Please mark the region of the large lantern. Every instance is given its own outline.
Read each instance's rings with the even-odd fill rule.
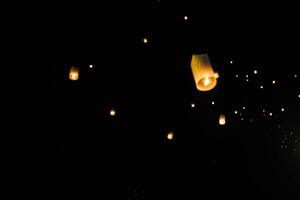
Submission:
[[[226,123],[226,119],[224,114],[221,114],[219,117],[219,124],[221,125],[225,125]]]
[[[79,68],[77,67],[72,66],[70,69],[69,75],[69,79],[75,81],[79,79]]]
[[[191,65],[192,71],[197,89],[200,91],[208,91],[212,89],[216,86],[217,82],[217,78],[219,77],[218,73],[214,72],[210,62],[209,58],[207,54],[194,54],[192,57]]]

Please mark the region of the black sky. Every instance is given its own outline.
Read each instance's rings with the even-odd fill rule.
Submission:
[[[43,160],[34,168],[38,173],[39,196],[60,199],[151,199],[157,198],[174,199],[202,198],[213,199],[227,198],[234,199],[299,199],[300,167],[299,144],[290,144],[290,151],[281,149],[280,144],[285,136],[293,131],[288,140],[299,139],[299,85],[298,48],[299,44],[296,8],[290,7],[264,8],[257,5],[245,6],[237,9],[230,5],[209,6],[201,4],[184,3],[178,4],[162,1],[135,5],[102,5],[78,8],[73,5],[65,7],[45,7],[32,12],[25,27],[33,32],[28,38],[34,38],[38,60],[42,60],[40,69],[36,69],[47,81],[47,90],[38,90],[44,103],[39,105],[41,113],[46,113],[46,121],[42,120],[43,127],[35,138],[41,151],[34,154],[34,160]],[[190,67],[191,55],[208,53],[213,67],[220,75],[217,87],[210,92],[202,93],[196,90]],[[74,65],[80,67],[80,78],[75,82],[68,80],[69,68]],[[216,123],[219,113],[226,113],[228,123],[223,128]],[[262,117],[262,108],[278,113],[278,119]],[[242,121],[232,113],[235,109],[242,110],[243,105],[247,107]],[[250,75],[250,83],[235,78],[236,73],[241,76]],[[168,141],[165,137],[171,129],[175,134],[175,141]],[[108,114],[111,107],[116,108],[117,115],[112,119]],[[283,105],[288,109],[283,115],[278,112]],[[271,83],[275,78],[279,84],[274,88]],[[259,88],[260,83],[266,86],[262,92]],[[253,75],[253,69],[258,69],[258,76]],[[196,109],[189,107],[192,102],[196,103]],[[148,38],[148,44],[143,43],[144,36]],[[88,68],[90,64],[95,65],[93,69]],[[292,77],[298,73],[298,80]],[[212,106],[210,101],[215,101],[216,105]],[[292,151],[298,145],[297,153]],[[253,118],[254,122],[245,121]],[[277,129],[279,123],[283,128]],[[189,16],[187,21],[182,17]]]

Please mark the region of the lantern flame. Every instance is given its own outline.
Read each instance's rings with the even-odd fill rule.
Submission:
[[[79,79],[79,68],[78,67],[74,67],[74,66],[70,68],[69,77],[69,79],[75,81]]]
[[[226,119],[224,114],[221,114],[219,117],[219,124],[221,125],[225,125],[226,123]]]
[[[192,71],[197,89],[200,91],[208,91],[212,89],[216,86],[217,82],[217,78],[219,78],[219,74],[213,71],[210,61],[207,54],[194,54],[192,57],[191,65]]]

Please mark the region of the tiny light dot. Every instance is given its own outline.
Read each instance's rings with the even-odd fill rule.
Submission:
[[[188,16],[184,16],[184,20],[188,20]]]
[[[193,104],[192,102],[191,107],[194,108],[195,106],[194,102]]]
[[[167,139],[170,140],[172,140],[174,138],[174,134],[173,131],[170,131],[167,135]]]
[[[261,89],[263,89],[263,86],[260,86]]]
[[[271,117],[273,115],[271,111],[269,114]]]
[[[245,108],[247,107],[243,106],[243,110],[247,109]]]
[[[144,44],[148,43],[148,39],[147,38],[143,38],[143,43],[146,43]]]
[[[248,78],[248,75],[246,75],[246,78]]]
[[[257,74],[258,73],[257,70],[254,70],[254,74]]]
[[[89,65],[89,68],[93,68],[93,65]]]
[[[272,84],[275,84],[277,82],[274,80],[273,79]]]
[[[263,109],[263,114],[265,111],[265,109]]]
[[[212,105],[216,104],[214,103],[216,102],[212,101]]]
[[[239,76],[237,73],[236,75],[235,75],[237,79]]]
[[[234,111],[235,114],[239,113],[237,112],[239,111]]]
[[[242,121],[245,119],[241,118]]]
[[[299,93],[298,98],[300,98],[300,94]]]
[[[115,109],[111,109],[110,112],[110,116],[115,116],[116,114],[116,110]]]
[[[231,59],[230,64],[233,64],[233,61]]]
[[[249,79],[246,79],[246,82],[249,82]]]
[[[284,112],[286,110],[283,108],[281,108],[281,111]]]
[[[296,78],[299,76],[296,74],[293,76]]]

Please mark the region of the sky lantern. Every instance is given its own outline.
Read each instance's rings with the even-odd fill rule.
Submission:
[[[208,91],[212,89],[216,86],[217,82],[217,78],[219,78],[219,77],[218,73],[214,72],[209,59],[208,54],[194,54],[192,57],[191,65],[192,71],[196,86],[199,91]]]
[[[226,123],[226,119],[224,114],[221,114],[219,117],[219,124],[221,125],[225,125]]]
[[[69,75],[69,79],[75,81],[79,79],[79,68],[77,67],[72,66],[70,69]]]

